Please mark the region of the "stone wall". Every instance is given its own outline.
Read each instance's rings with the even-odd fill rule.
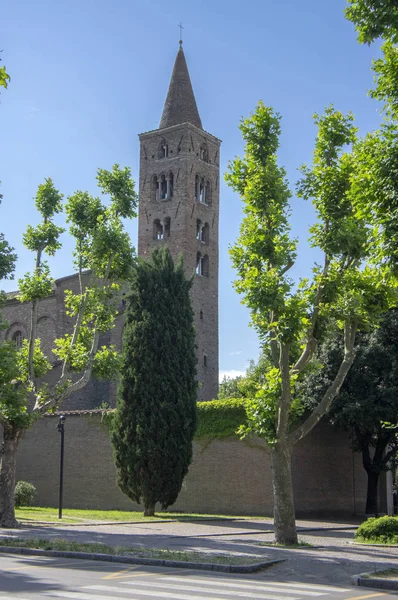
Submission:
[[[265,515],[272,515],[272,487],[269,455],[260,439],[249,443],[233,438],[218,440],[194,441],[194,459],[180,495],[172,509],[193,512]],[[303,440],[297,445],[294,455],[293,468],[296,507],[298,515],[329,516],[360,514],[364,512],[366,489],[366,478],[359,455],[352,452],[347,435],[334,431],[328,424],[321,423]],[[133,509],[137,508],[117,487],[108,429],[101,421],[101,414],[89,414],[67,415],[65,426],[65,460],[64,507],[103,509]],[[58,417],[48,416],[35,424],[26,434],[19,451],[17,479],[31,481],[38,489],[38,505],[56,507],[58,500],[60,435],[57,431]]]

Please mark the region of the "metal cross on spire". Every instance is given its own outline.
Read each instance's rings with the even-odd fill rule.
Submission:
[[[182,29],[184,29],[184,26],[183,28],[181,21],[178,25],[178,26],[180,29],[180,37],[179,44],[182,45]]]

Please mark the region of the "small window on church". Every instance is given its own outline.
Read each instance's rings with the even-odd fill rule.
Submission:
[[[209,275],[209,260],[208,255],[201,256],[203,255],[199,251],[197,254],[197,259],[196,274],[199,276],[208,277]]]
[[[162,141],[159,146],[158,153],[158,158],[160,159],[167,158],[169,152],[168,145],[165,140],[162,140]]]
[[[168,176],[168,183],[167,198],[172,198],[173,196],[174,181],[173,174],[171,171]]]
[[[159,219],[155,219],[153,225],[153,238],[156,240],[162,240],[164,237],[163,225]]]
[[[207,356],[205,353],[203,356],[203,365],[206,369],[207,365]]]
[[[20,350],[22,347],[23,342],[24,338],[22,331],[19,330],[14,333],[12,337],[12,341],[14,342],[17,349]]]
[[[199,181],[198,191],[199,195],[198,198],[200,202],[207,205],[210,204],[210,181],[203,179],[205,178],[200,178]]]
[[[163,175],[161,175],[159,185],[159,196],[160,200],[168,199],[167,198],[167,191],[168,183],[166,179],[166,177],[163,173]]]
[[[200,313],[200,320],[203,320],[203,311],[201,308]]]
[[[208,153],[207,146],[205,143],[201,145],[200,152],[200,159],[205,162],[208,162]]]
[[[166,238],[170,237],[170,217],[166,217],[162,220],[158,219],[154,220],[153,227],[153,238],[156,240],[162,240]]]

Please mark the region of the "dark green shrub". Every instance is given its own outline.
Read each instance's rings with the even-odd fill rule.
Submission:
[[[373,517],[362,523],[356,532],[355,536],[357,540],[367,541],[377,543],[398,543],[398,517],[383,516],[378,518]]]
[[[15,507],[28,506],[32,505],[36,494],[36,489],[34,485],[28,482],[23,481],[19,481],[16,485],[15,490],[15,499],[14,501]]]

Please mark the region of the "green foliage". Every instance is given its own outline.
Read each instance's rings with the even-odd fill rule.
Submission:
[[[329,416],[332,423],[350,433],[354,450],[362,452],[362,462],[369,480],[366,508],[366,513],[377,513],[377,481],[381,472],[391,467],[391,461],[396,454],[398,447],[398,309],[392,309],[384,317],[379,327],[369,332],[362,332],[358,335],[356,356],[352,366],[340,390],[333,403]],[[334,378],[343,358],[343,341],[337,331],[323,343],[317,354],[318,364],[304,378],[299,385],[299,391],[305,405],[311,410],[315,407]]]
[[[16,259],[16,254],[12,251],[14,250],[4,238],[4,234],[0,233],[0,281],[3,279],[13,279],[13,272]]]
[[[123,492],[137,502],[143,501],[146,507],[152,507],[159,501],[164,508],[175,502],[192,458],[192,441],[196,424],[196,390],[193,315],[189,297],[190,281],[185,280],[182,261],[175,267],[168,248],[154,251],[150,262],[139,262],[134,272],[123,341],[123,355],[122,378],[118,393],[117,405],[111,436],[118,473],[118,483]]]
[[[28,482],[22,481],[18,481],[15,487],[15,491],[14,502],[15,507],[28,506],[32,505],[37,492],[36,487],[32,484]]]
[[[345,10],[346,18],[353,22],[358,35],[359,42],[369,44],[380,38],[391,38],[393,42],[398,43],[398,6],[396,0],[348,0],[349,5]]]
[[[197,407],[198,423],[195,435],[195,439],[205,439],[222,438],[237,435],[238,428],[246,423],[246,419],[245,400],[240,398],[236,399],[231,398],[226,400],[215,400],[207,402],[198,402]]]
[[[357,328],[370,329],[381,313],[397,302],[397,280],[394,272],[396,243],[388,238],[394,225],[392,214],[395,207],[390,208],[391,220],[386,215],[388,190],[379,186],[363,191],[368,178],[365,174],[364,157],[373,139],[358,142],[352,114],[344,115],[329,105],[323,115],[313,117],[318,129],[312,166],[302,166],[302,177],[297,186],[298,196],[313,203],[318,221],[310,229],[311,245],[322,250],[325,258],[323,268],[315,264],[312,280],[302,279],[297,284],[287,276],[295,258],[296,242],[290,239],[288,218],[290,194],[283,169],[277,166],[278,137],[280,133],[280,117],[260,102],[253,114],[241,122],[240,128],[246,144],[244,157],[230,162],[226,180],[243,197],[245,214],[238,241],[231,250],[232,261],[238,273],[236,288],[243,296],[243,302],[250,308],[252,321],[260,336],[268,361],[263,367],[263,382],[251,395],[247,404],[248,425],[240,429],[242,433],[253,432],[265,438],[271,446],[278,439],[281,421],[286,435],[300,424],[305,407],[295,389],[301,370],[311,361],[316,344],[330,327],[350,328],[350,345]],[[331,401],[325,397],[325,411]],[[280,410],[283,396],[283,416]],[[236,386],[241,389],[242,380]],[[368,159],[367,168],[372,166]]]
[[[355,534],[355,538],[359,541],[363,541],[386,544],[398,544],[398,517],[386,516],[376,518],[370,518],[360,525]]]

